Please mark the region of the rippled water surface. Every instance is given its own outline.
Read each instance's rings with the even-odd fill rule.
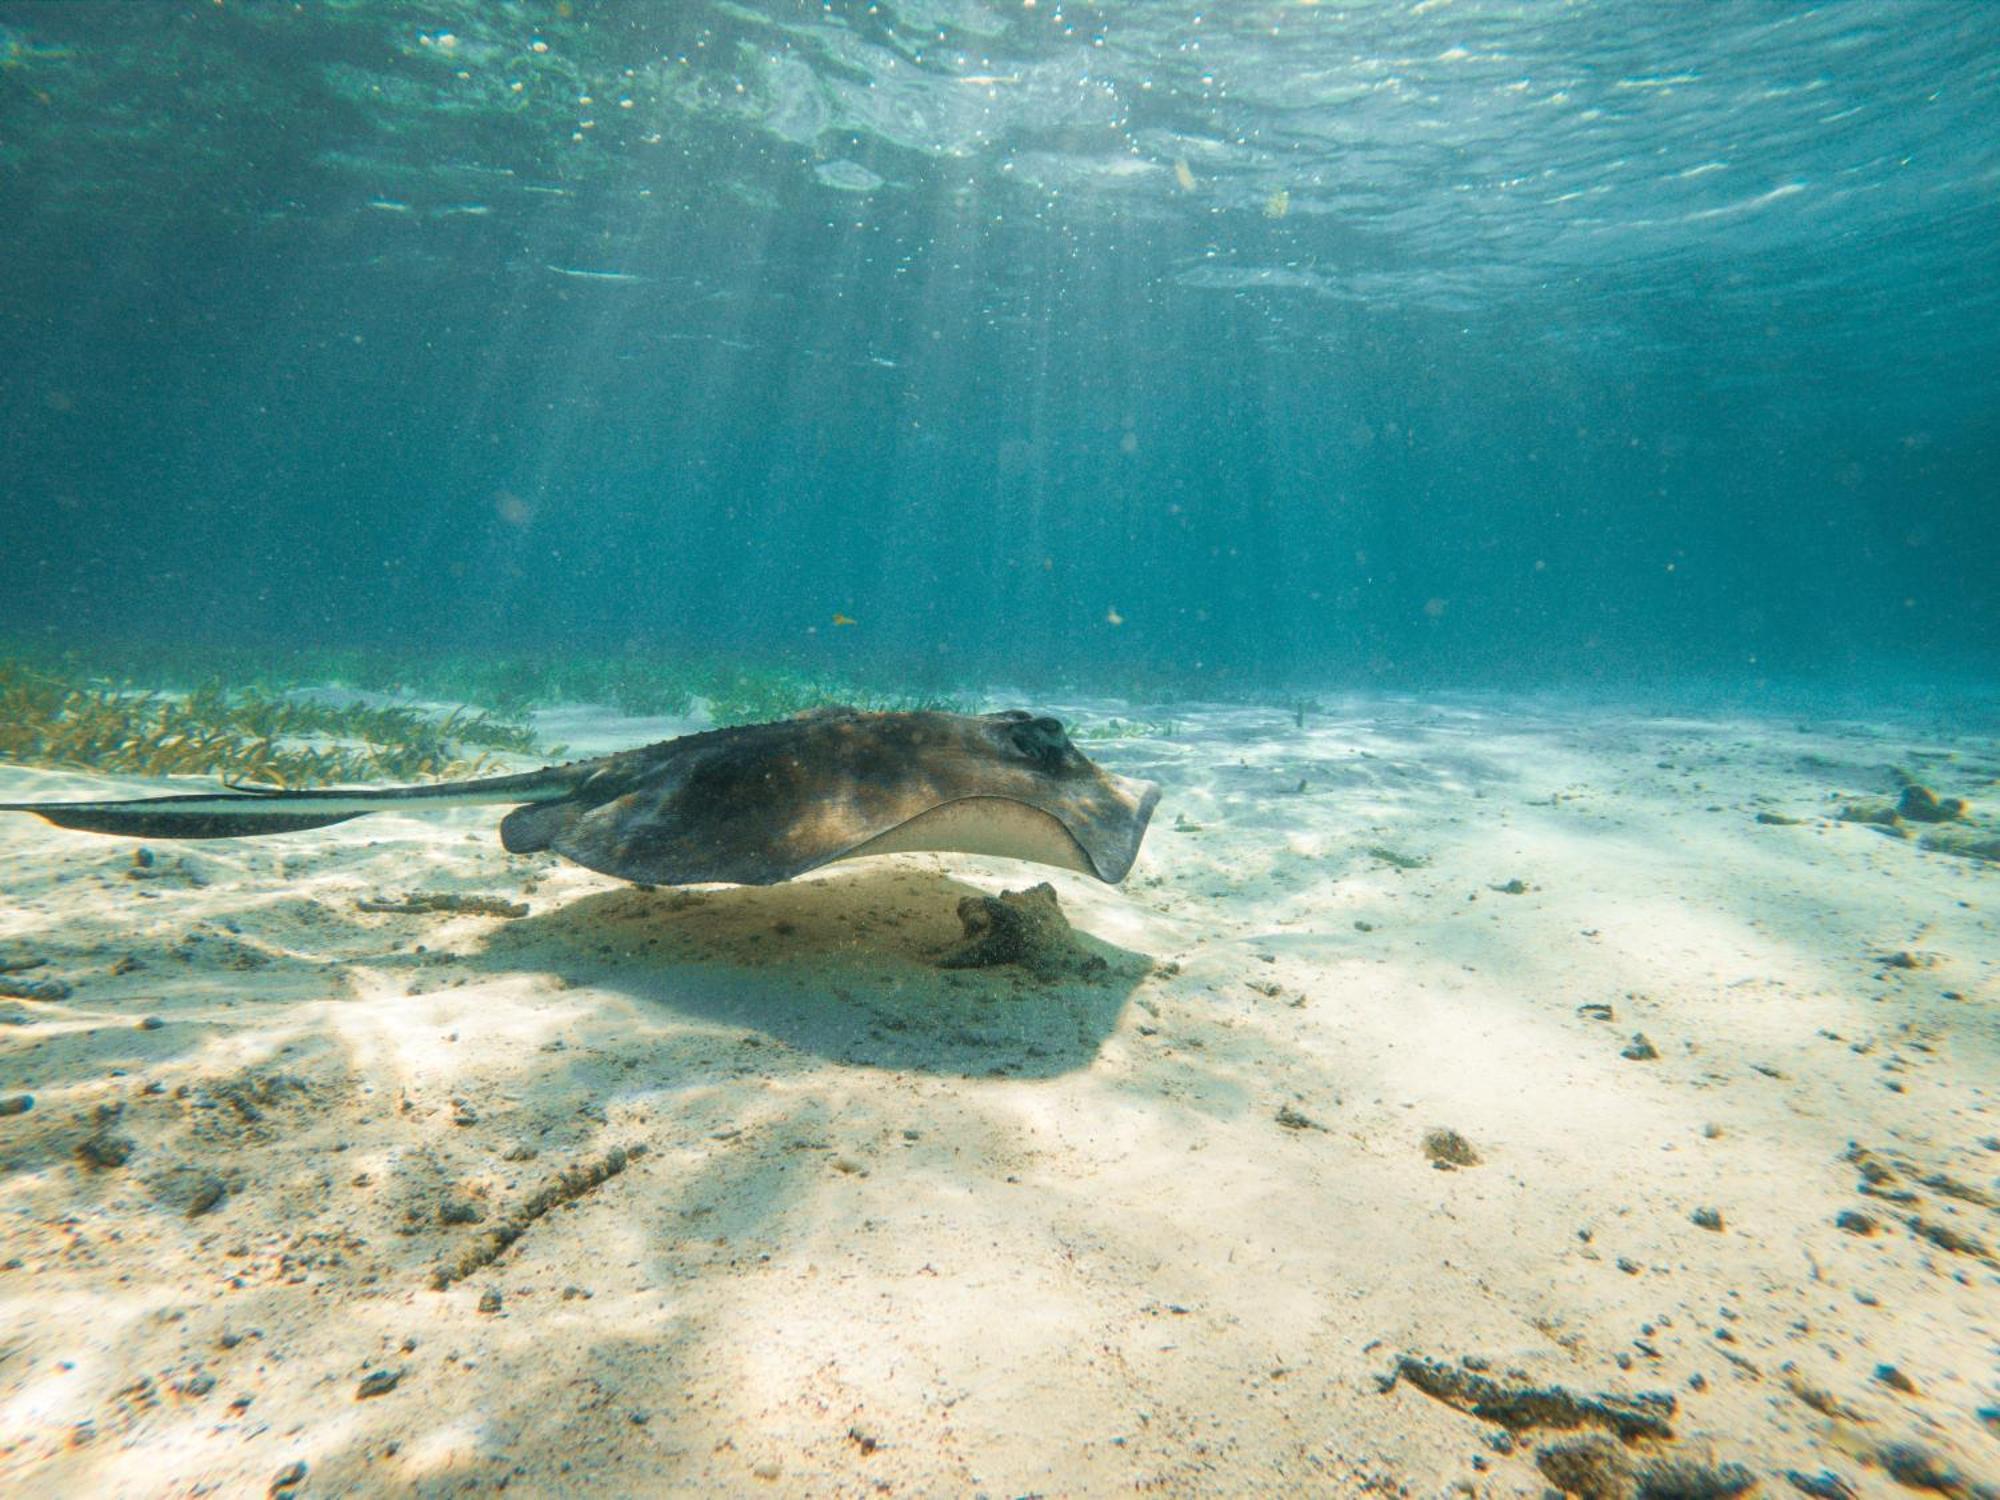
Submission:
[[[17,249],[0,334],[7,501],[25,521],[0,577],[68,628],[115,631],[138,609],[185,630],[701,643],[1070,670],[1106,664],[1189,680],[1334,671],[1814,667],[1885,654],[1978,663],[1995,644],[1988,548],[2000,294],[2000,54],[1990,6],[1971,4],[1308,3],[575,3],[106,4],[0,5],[0,195]],[[835,611],[860,623],[830,646]]]

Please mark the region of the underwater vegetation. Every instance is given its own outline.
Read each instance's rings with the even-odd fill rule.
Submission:
[[[632,716],[690,715],[703,705],[716,727],[779,720],[811,708],[839,704],[864,709],[969,711],[968,702],[945,694],[883,689],[824,674],[719,662],[575,657],[423,657],[364,651],[314,651],[260,656],[244,648],[204,650],[142,646],[98,651],[87,664],[78,654],[22,651],[0,656],[0,760],[147,775],[209,774],[291,788],[340,782],[465,777],[498,768],[486,751],[549,756],[524,718],[531,709],[565,703],[600,703]],[[327,686],[480,705],[442,712],[406,704],[330,703],[295,693]]]
[[[726,673],[708,678],[702,693],[715,724],[721,726],[766,722],[817,707],[840,705],[867,711],[911,711],[928,710],[961,713],[974,711],[972,705],[963,699],[945,694],[874,689],[832,677],[769,670]]]
[[[212,680],[182,695],[93,678],[77,678],[0,657],[0,758],[22,763],[149,775],[210,774],[285,788],[359,780],[403,780],[476,775],[492,766],[491,755],[466,752],[474,747],[532,753],[536,747],[532,730],[482,714],[458,710],[442,717],[404,706],[337,705],[280,698],[258,689],[232,689]]]
[[[831,673],[713,657],[640,655],[420,653],[377,649],[260,650],[245,646],[164,647],[150,643],[94,644],[87,652],[54,652],[23,642],[0,641],[0,657],[74,680],[90,676],[114,677],[138,686],[172,689],[190,682],[220,681],[240,691],[273,697],[302,688],[340,688],[478,706],[485,713],[486,730],[458,737],[494,748],[535,750],[531,740],[519,745],[476,737],[504,720],[521,720],[533,710],[567,704],[601,704],[633,717],[696,714],[701,699],[717,727],[787,717],[802,710],[835,704],[873,710],[969,711],[969,699],[945,691],[876,683]]]
[[[1136,738],[1174,738],[1179,730],[1179,724],[1173,719],[1122,719],[1115,716],[1104,720],[1084,722],[1071,727],[1072,739],[1091,741]]]

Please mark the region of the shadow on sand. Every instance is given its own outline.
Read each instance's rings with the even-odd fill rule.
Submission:
[[[986,893],[940,872],[876,866],[776,886],[691,890],[622,889],[591,895],[499,927],[462,967],[499,973],[546,972],[572,985],[619,994],[672,1017],[758,1031],[782,1046],[847,1065],[954,1075],[1049,1077],[1089,1066],[1137,983],[1150,971],[1150,959],[1078,933],[1075,961],[1058,977],[1040,981],[1019,968],[948,969],[938,962],[962,940],[959,902]]]

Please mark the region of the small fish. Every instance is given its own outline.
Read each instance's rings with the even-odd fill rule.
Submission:
[[[572,278],[611,283],[631,283],[643,280],[642,276],[627,272],[568,267],[545,263],[545,269],[552,273]]]
[[[832,617],[832,624],[837,627],[844,626],[853,626],[858,623],[855,619],[843,613],[835,612]]]
[[[1196,191],[1197,181],[1188,163],[1185,158],[1177,158],[1173,165],[1176,180],[1182,191],[1191,192]]]
[[[1271,219],[1281,219],[1286,217],[1289,211],[1290,201],[1289,190],[1280,188],[1270,194],[1264,205],[1264,216]]]

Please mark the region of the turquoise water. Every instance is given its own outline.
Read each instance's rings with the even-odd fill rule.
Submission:
[[[1547,683],[1985,674],[1994,664],[2000,434],[2000,32],[1989,4],[991,3],[203,4],[0,4],[0,199],[8,289],[0,305],[0,636],[68,646],[127,641],[662,656],[730,651],[793,667],[899,678],[1253,694],[1290,684]]]

